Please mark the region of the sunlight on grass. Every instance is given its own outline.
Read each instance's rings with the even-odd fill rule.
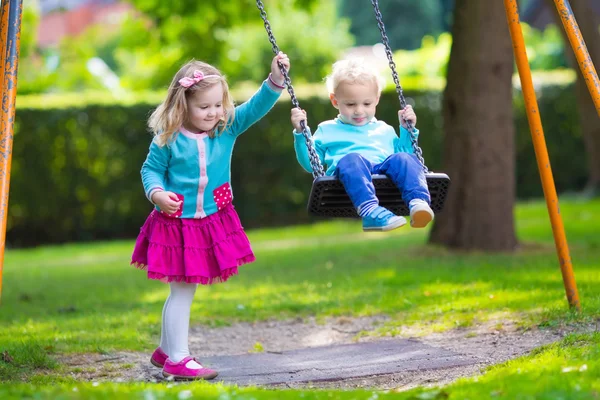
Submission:
[[[600,390],[600,333],[570,335],[560,342],[541,347],[528,355],[490,368],[485,375],[472,378],[465,378],[443,388],[418,388],[406,392],[357,390],[272,390],[252,388],[241,388],[215,383],[198,382],[182,384],[131,383],[126,385],[106,382],[83,383],[71,381],[67,378],[53,379],[51,386],[45,377],[39,376],[33,380],[36,385],[16,384],[0,386],[0,399],[40,398],[99,399],[152,399],[156,398],[167,399],[193,398],[238,400],[255,398],[266,399],[370,399],[473,399],[526,399],[530,398],[549,399],[568,399],[579,400],[595,398]]]
[[[141,294],[139,298],[141,302],[146,303],[151,303],[149,304],[155,303],[164,302],[166,298],[169,294],[169,289],[167,285],[165,285],[160,287],[160,289],[153,290],[149,290],[145,293]]]
[[[48,386],[35,390],[26,385],[16,385],[5,388],[0,387],[0,395],[2,399],[20,399],[24,396],[53,399],[59,398],[94,400],[114,399],[115,400],[148,399],[178,400],[192,398],[199,398],[209,400],[249,400],[253,399],[276,400],[294,400],[298,399],[311,400],[376,400],[397,399],[398,395],[390,393],[381,393],[368,390],[337,391],[315,390],[291,390],[287,391],[250,388],[238,388],[234,386],[225,386],[219,383],[212,383],[194,382],[183,385],[171,384],[161,384],[135,383],[126,386],[113,383],[87,383],[67,384]],[[59,397],[68,392],[68,397]]]
[[[591,334],[570,335],[560,342],[545,346],[536,350],[530,355],[491,368],[484,376],[477,378],[463,379],[443,390],[454,398],[494,398],[509,399],[524,398],[563,399],[587,399],[596,398],[600,389],[600,332]]]
[[[296,227],[267,229],[248,232],[257,256],[257,262],[240,268],[240,274],[225,284],[199,288],[192,311],[192,323],[218,326],[244,321],[314,317],[319,321],[331,316],[389,315],[390,320],[369,334],[395,335],[407,330],[423,333],[470,327],[500,317],[524,327],[589,322],[600,313],[600,236],[595,227],[600,227],[600,201],[564,201],[561,210],[567,231],[583,310],[581,314],[572,313],[568,308],[544,202],[520,204],[516,211],[519,238],[529,244],[513,254],[495,254],[455,252],[436,246],[426,246],[427,231],[404,228],[389,234],[362,234],[359,221],[337,220]],[[40,348],[44,357],[34,360],[19,356],[10,366],[0,360],[0,380],[18,380],[44,368],[55,368],[51,355],[65,353],[126,351],[150,351],[159,336],[161,310],[169,290],[167,285],[146,279],[145,273],[128,265],[134,241],[114,241],[6,251],[2,305],[0,312],[0,349],[22,354]]]

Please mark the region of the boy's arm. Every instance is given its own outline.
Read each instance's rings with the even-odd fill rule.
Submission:
[[[296,154],[297,159],[300,165],[308,172],[312,173],[313,171],[310,161],[310,158],[305,138],[302,132],[298,132],[294,129],[294,147]],[[322,164],[324,164],[324,159],[325,153],[323,149],[319,140],[315,140],[315,137],[318,137],[322,132],[319,127],[315,133],[311,138],[312,143]],[[308,132],[310,136],[310,128],[307,127]]]
[[[248,100],[235,108],[235,113],[234,120],[230,129],[235,136],[238,136],[263,117],[269,112],[279,98],[282,92],[282,88],[276,86],[268,79],[266,79],[256,93]]]
[[[400,127],[400,135],[395,141],[395,152],[403,152],[411,154],[414,154],[414,151],[411,139],[411,134],[408,130],[401,126]],[[415,128],[413,128],[412,136],[414,140],[418,142],[419,130]]]
[[[150,146],[149,152],[145,161],[142,166],[141,171],[142,182],[146,196],[151,202],[152,195],[157,191],[165,190],[165,179],[170,157],[170,150],[167,145],[159,146],[154,139]]]

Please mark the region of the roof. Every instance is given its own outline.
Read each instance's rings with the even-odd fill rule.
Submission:
[[[117,0],[39,0],[40,9],[42,16],[56,10],[71,10],[76,8],[85,4],[108,4],[117,2]]]

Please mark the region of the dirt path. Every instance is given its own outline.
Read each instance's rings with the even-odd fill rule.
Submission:
[[[448,350],[475,359],[475,364],[440,369],[408,371],[377,376],[352,378],[339,381],[303,382],[281,385],[288,387],[306,387],[408,389],[417,386],[446,384],[460,377],[477,375],[487,366],[500,363],[527,353],[534,348],[559,340],[569,332],[565,329],[543,330],[535,329],[525,330],[517,329],[514,324],[506,321],[492,321],[480,326],[417,337],[417,341],[431,346]],[[262,322],[254,324],[240,323],[228,327],[210,328],[199,326],[193,327],[190,333],[190,351],[199,357],[246,354],[250,352],[270,352],[277,353],[290,350],[338,344],[379,341],[391,339],[370,335],[364,336],[359,333],[373,331],[389,319],[385,317],[345,318],[330,318],[320,325],[314,319]],[[66,364],[73,378],[90,381],[162,381],[161,371],[149,364],[149,353],[115,353],[107,355],[79,355],[61,359]]]

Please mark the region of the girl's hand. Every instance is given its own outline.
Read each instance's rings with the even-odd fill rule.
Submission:
[[[170,215],[178,211],[181,205],[182,201],[180,201],[175,193],[168,191],[158,191],[151,195],[151,201],[158,206],[160,210]]]
[[[290,67],[290,63],[289,59],[287,55],[281,52],[278,53],[273,59],[271,66],[271,77],[275,83],[281,86],[284,86],[285,80],[283,75],[279,67],[278,63],[282,64],[289,73]]]
[[[407,121],[414,127],[415,127],[417,122],[417,118],[412,106],[408,105],[406,105],[406,107],[398,112],[399,119],[402,127],[406,129],[408,129],[407,125]]]
[[[294,128],[296,132],[302,132],[303,130],[300,124],[300,121],[304,120],[306,125],[307,117],[306,111],[303,110],[299,108],[293,108],[291,111],[291,121]]]

